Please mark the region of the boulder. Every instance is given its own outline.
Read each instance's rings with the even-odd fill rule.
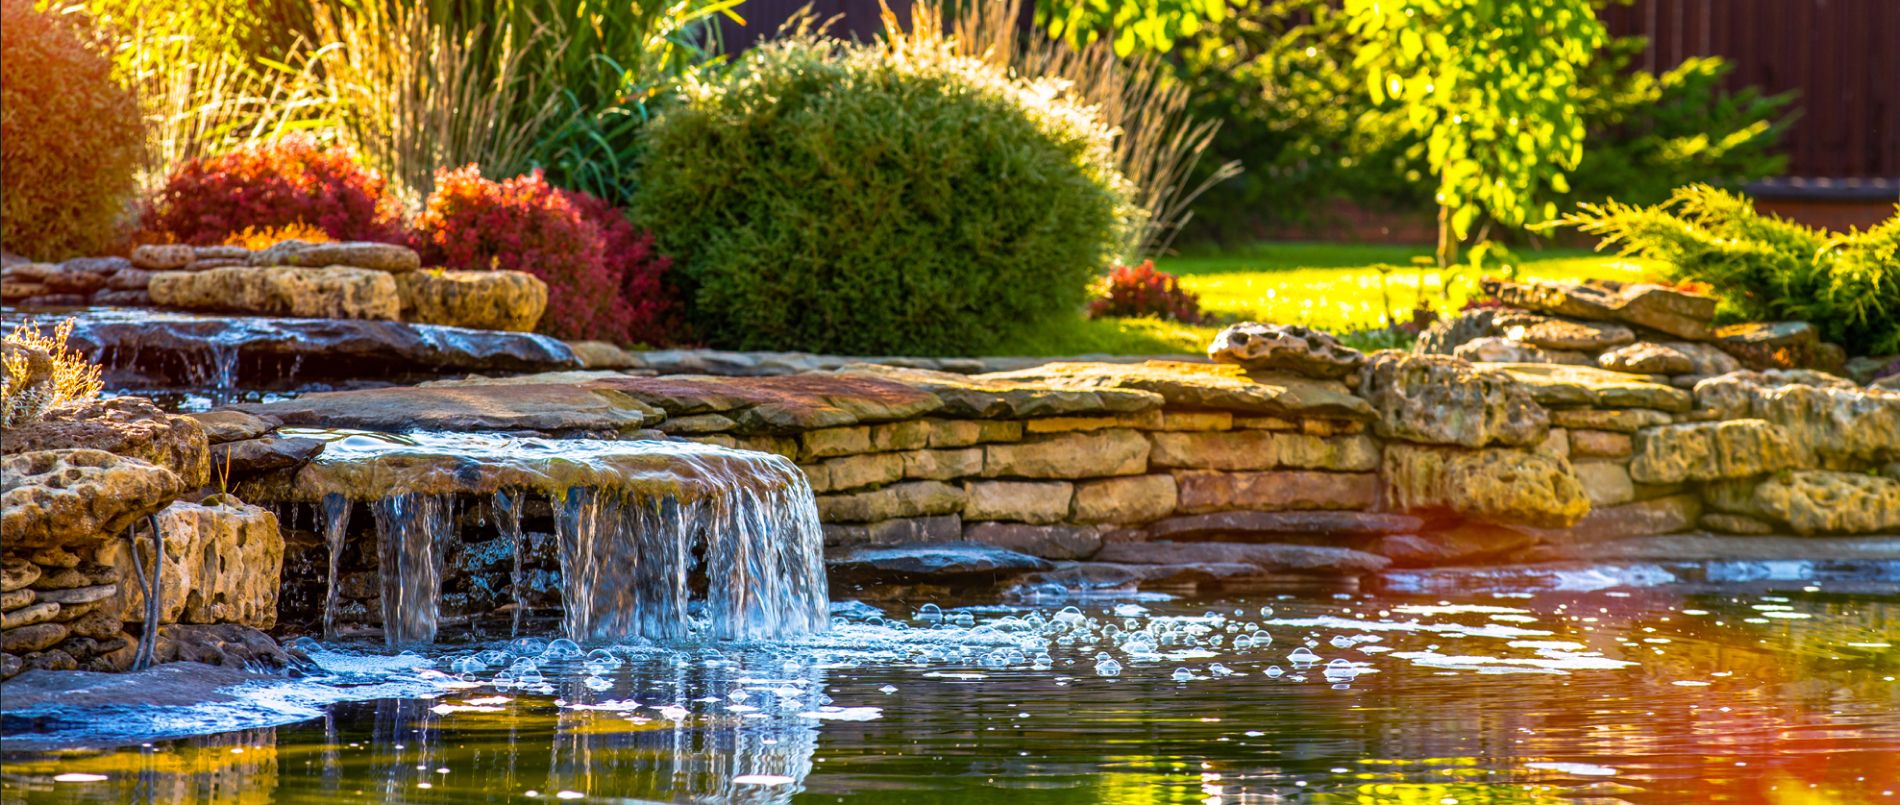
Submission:
[[[1539,363],[1573,365],[1591,365],[1595,363],[1588,353],[1572,350],[1554,350],[1537,347],[1500,337],[1480,337],[1467,342],[1454,349],[1452,353],[1455,357],[1474,363]]]
[[[1739,372],[1699,382],[1694,389],[1698,406],[1721,419],[1757,418],[1780,426],[1793,444],[1831,466],[1862,466],[1900,459],[1900,392],[1860,387],[1844,379],[1818,373],[1769,371],[1765,372]]]
[[[1386,446],[1382,477],[1385,504],[1392,510],[1410,512],[1445,511],[1489,522],[1547,527],[1568,527],[1584,517],[1591,508],[1585,492],[1567,462],[1527,451],[1495,448],[1476,449],[1391,443]]]
[[[1623,325],[1558,318],[1518,315],[1499,322],[1499,328],[1504,338],[1547,350],[1597,352],[1631,343],[1635,340],[1635,333]]]
[[[431,269],[397,274],[397,283],[404,321],[478,329],[526,332],[533,330],[547,308],[548,292],[546,284],[531,274],[520,271],[448,271]]]
[[[88,448],[139,459],[173,471],[189,488],[207,485],[211,478],[208,460],[207,437],[197,422],[188,417],[167,414],[142,397],[122,397],[85,402],[58,410],[40,421],[10,427],[0,445],[0,453],[13,454],[26,452]]]
[[[262,251],[248,253],[248,263],[253,266],[285,266],[311,268],[322,268],[336,266],[372,270],[395,274],[414,272],[420,268],[420,258],[414,250],[400,245],[370,242],[308,243],[289,239]]]
[[[1745,367],[1752,370],[1838,368],[1821,366],[1821,344],[1819,330],[1804,320],[1781,322],[1746,323],[1723,326],[1715,331],[1715,345],[1735,358]]]
[[[1353,374],[1365,361],[1364,354],[1341,343],[1330,334],[1298,325],[1281,325],[1246,322],[1224,328],[1214,339],[1208,350],[1209,358],[1218,363],[1236,364],[1255,371],[1284,371],[1308,377],[1338,379]]]
[[[274,627],[285,546],[276,516],[267,510],[226,497],[199,504],[176,502],[157,514],[165,539],[165,560],[161,567],[160,623],[238,623],[258,628]],[[99,547],[97,560],[115,568],[122,579],[131,580],[139,575],[134,556],[142,559],[149,574],[150,544],[133,552],[130,540],[114,539]],[[145,594],[137,582],[121,583],[105,609],[123,621],[144,623],[146,611]],[[137,539],[144,543],[150,536],[142,531]]]
[[[70,449],[14,454],[0,461],[0,484],[4,489],[4,514],[0,514],[9,546],[15,549],[91,543],[117,536],[129,526],[168,505],[188,488],[174,472],[142,460],[90,449]]]
[[[1755,507],[1764,515],[1787,524],[1798,534],[1835,533],[1882,533],[1900,530],[1900,481],[1874,475],[1817,470],[1803,470],[1768,478],[1755,487]]]
[[[1682,351],[1666,345],[1652,342],[1640,342],[1613,349],[1598,356],[1596,363],[1603,369],[1619,372],[1650,375],[1654,374],[1671,375],[1692,373],[1696,366],[1696,361]]]
[[[153,276],[147,290],[157,305],[197,310],[317,318],[399,320],[402,304],[394,278],[385,272],[359,268],[229,267],[192,272],[166,271]]]
[[[1174,511],[1178,502],[1178,490],[1175,477],[1164,474],[1153,474],[1086,481],[1075,484],[1071,520],[1086,524],[1139,524],[1165,517]]]
[[[1529,390],[1506,375],[1476,368],[1462,359],[1433,355],[1411,355],[1390,351],[1376,352],[1361,371],[1357,391],[1375,410],[1374,429],[1383,437],[1414,442],[1480,447],[1492,444],[1523,446],[1539,444],[1546,438],[1549,426],[1548,415],[1532,398]]]
[[[1611,321],[1648,328],[1691,341],[1708,340],[1712,334],[1711,325],[1716,305],[1716,299],[1686,293],[1651,284],[1628,284],[1605,280],[1589,280],[1579,283],[1543,281],[1511,282],[1487,278],[1482,284],[1483,290],[1506,305],[1592,321]]]
[[[1660,484],[1750,477],[1799,466],[1803,463],[1799,450],[1783,428],[1756,418],[1662,426],[1638,431],[1634,441],[1634,458],[1630,465],[1630,475],[1637,483]]]
[[[292,660],[271,637],[255,628],[236,623],[167,625],[160,629],[154,652],[161,662],[191,663],[259,672],[281,672],[292,665]]]
[[[270,417],[296,427],[345,428],[395,433],[414,431],[533,431],[550,434],[631,432],[663,417],[664,413],[626,394],[590,384],[498,385],[407,387],[309,394],[283,402],[237,406],[241,412]]]
[[[1101,530],[1093,525],[1051,524],[1040,525],[1000,522],[965,523],[963,539],[968,543],[988,545],[1049,559],[1083,559],[1095,554],[1103,544]]]
[[[1178,494],[1177,508],[1182,512],[1193,513],[1229,510],[1250,510],[1264,512],[1299,510],[1356,510],[1373,508],[1377,504],[1379,491],[1376,473],[1343,473],[1300,471],[1232,472],[1189,470],[1175,472]]]

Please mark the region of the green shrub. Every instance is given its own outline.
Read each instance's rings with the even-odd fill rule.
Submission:
[[[1836,234],[1757,213],[1748,198],[1700,184],[1678,189],[1666,203],[1647,207],[1612,202],[1580,205],[1580,211],[1561,219],[1561,223],[1603,238],[1602,246],[1668,263],[1675,278],[1707,282],[1723,301],[1720,313],[1728,320],[1762,321],[1805,320],[1820,329],[1825,339],[1841,344],[1854,354],[1891,354],[1900,350],[1900,214],[1869,230]]]
[[[0,36],[6,43],[0,51],[0,171],[5,190],[0,196],[0,246],[36,259],[53,260],[110,250],[122,236],[121,218],[134,188],[144,140],[135,95],[112,82],[110,61],[87,46],[84,16],[35,11],[33,0],[0,0]]]
[[[1079,315],[1089,282],[1111,261],[1129,214],[1122,181],[1112,166],[1110,133],[1050,85],[1013,81],[994,68],[939,47],[853,44],[797,37],[758,47],[717,78],[686,90],[682,104],[661,114],[650,127],[635,220],[655,233],[663,253],[674,256],[693,324],[708,342],[722,347],[864,353],[966,354],[983,350],[1010,332],[1058,314]]]

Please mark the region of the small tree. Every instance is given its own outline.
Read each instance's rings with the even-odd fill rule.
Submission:
[[[1588,0],[1538,0],[1532,3],[1497,0],[1346,0],[1351,28],[1361,41],[1354,64],[1365,72],[1367,89],[1375,103],[1402,103],[1409,123],[1425,139],[1428,165],[1438,180],[1436,199],[1439,209],[1437,261],[1442,268],[1456,261],[1457,249],[1482,214],[1514,228],[1547,221],[1558,214],[1554,202],[1536,202],[1542,187],[1558,193],[1568,192],[1567,173],[1582,159],[1585,129],[1577,101],[1580,75],[1607,37]]]

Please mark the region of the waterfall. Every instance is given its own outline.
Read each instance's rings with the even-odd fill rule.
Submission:
[[[444,558],[460,537],[453,509],[460,496],[484,496],[493,501],[496,530],[513,555],[510,574],[516,632],[526,605],[524,506],[533,494],[549,501],[560,576],[563,633],[580,642],[609,642],[633,638],[743,640],[774,639],[821,631],[828,625],[821,530],[810,486],[795,465],[780,456],[695,444],[653,441],[563,440],[456,434],[381,435],[357,432],[295,431],[286,434],[330,439],[330,447],[295,480],[297,495],[324,501],[325,535],[343,532],[349,506],[329,504],[331,499],[370,501],[379,548],[384,631],[392,647],[432,641],[439,620]],[[325,613],[334,610],[334,563]]]
[[[323,612],[323,634],[326,639],[332,639],[334,635],[335,612],[338,604],[338,579],[351,507],[350,502],[342,494],[333,493],[323,496],[322,503],[323,530],[327,551],[327,582]]]

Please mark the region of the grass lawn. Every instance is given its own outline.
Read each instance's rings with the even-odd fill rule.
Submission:
[[[1157,260],[1157,267],[1180,276],[1183,287],[1199,295],[1202,309],[1221,318],[1314,326],[1337,334],[1383,326],[1387,297],[1393,315],[1403,317],[1421,300],[1419,288],[1425,286],[1424,301],[1442,314],[1458,310],[1475,291],[1478,275],[1452,272],[1448,301],[1441,295],[1446,277],[1434,268],[1418,268],[1413,258],[1431,258],[1431,247],[1290,242],[1273,242],[1219,252],[1193,252]],[[1044,355],[1200,353],[1220,328],[1149,319],[1104,319],[1055,321],[1006,345],[1000,354]],[[1654,267],[1636,260],[1568,248],[1518,253],[1520,277],[1561,280],[1592,278],[1634,280],[1656,272]],[[1380,265],[1394,267],[1385,275],[1382,289]]]

